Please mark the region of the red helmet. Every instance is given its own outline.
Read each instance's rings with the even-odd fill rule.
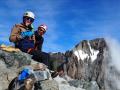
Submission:
[[[38,28],[44,28],[45,32],[47,30],[47,26],[45,24],[41,24]]]

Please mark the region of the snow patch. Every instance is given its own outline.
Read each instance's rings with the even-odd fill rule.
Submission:
[[[77,56],[78,60],[82,59],[80,60],[85,60],[87,58],[91,58],[92,62],[95,60],[96,60],[97,56],[97,54],[100,52],[97,50],[92,49],[89,42],[88,41],[89,50],[90,48],[90,53],[86,53],[82,50],[75,48],[73,51],[73,53]]]
[[[82,60],[86,59],[88,56],[89,58],[88,54],[81,50],[75,50],[74,53],[77,57],[79,61],[81,59]]]
[[[97,57],[97,54],[100,52],[97,50],[92,49],[89,42],[88,43],[90,51],[90,57],[93,63],[94,59],[95,61]]]

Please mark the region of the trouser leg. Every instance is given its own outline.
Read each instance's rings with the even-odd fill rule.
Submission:
[[[33,54],[32,59],[34,59],[36,61],[43,63],[49,67],[47,68],[50,68],[49,59],[50,59],[50,55],[48,53],[42,52],[38,50],[34,50],[31,52],[30,53],[32,56]]]
[[[41,52],[42,54],[42,62],[47,65],[50,70],[50,64],[49,59],[50,61],[50,55],[49,54],[45,52]]]

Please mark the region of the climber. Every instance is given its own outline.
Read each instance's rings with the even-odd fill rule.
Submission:
[[[30,54],[34,56],[32,58],[39,62],[41,62],[47,65],[50,70],[49,58],[50,60],[50,55],[47,53],[42,51],[42,45],[44,40],[43,36],[45,33],[47,29],[47,26],[45,24],[41,24],[38,28],[34,33],[35,37],[35,44],[34,49],[32,49],[28,51],[29,53]]]
[[[23,22],[19,24],[16,24],[12,29],[11,34],[9,38],[10,42],[14,42],[15,43],[15,47],[20,49],[22,51],[26,53],[28,53],[34,56],[32,58],[37,61],[40,62],[44,63],[45,64],[49,67],[49,54],[41,51],[43,40],[43,35],[46,31],[47,30],[47,26],[43,25],[41,25],[39,26],[37,31],[34,31],[34,29],[32,25],[33,21],[34,23],[35,16],[33,12],[29,11],[28,11],[24,13],[23,18]]]
[[[37,32],[36,30],[35,33],[35,41],[36,39],[35,47],[36,49],[41,51],[42,49],[42,45],[44,40],[43,36],[45,33],[47,29],[47,26],[45,24],[41,24],[38,28]]]
[[[23,22],[19,24],[16,24],[12,29],[12,30],[9,40],[11,41],[9,42],[14,42],[15,43],[15,47],[20,49],[21,51],[26,52],[27,52],[29,48],[33,48],[34,46],[34,33],[32,23],[34,22],[35,16],[33,12],[28,11],[24,13],[23,18]]]

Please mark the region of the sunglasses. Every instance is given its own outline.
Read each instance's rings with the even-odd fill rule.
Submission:
[[[33,18],[29,17],[24,17],[25,20],[30,20],[28,21],[33,22],[35,20]]]

